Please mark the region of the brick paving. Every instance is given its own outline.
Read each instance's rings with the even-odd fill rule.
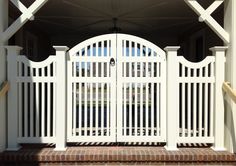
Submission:
[[[214,151],[208,147],[199,148],[195,147],[191,148],[179,148],[179,151],[166,151],[164,147],[156,146],[158,147],[152,146],[72,146],[68,147],[66,151],[62,152],[54,151],[54,147],[46,146],[23,146],[19,151],[15,152],[6,152],[0,153],[0,166],[9,165],[50,165],[236,165],[236,155],[225,151],[219,152]]]

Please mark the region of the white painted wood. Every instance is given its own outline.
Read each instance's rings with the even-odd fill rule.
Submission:
[[[7,109],[7,97],[6,95],[0,97],[0,138],[0,152],[4,151],[6,149],[7,143],[6,144],[7,140],[6,134],[7,132]],[[9,1],[7,0],[1,0],[0,3],[0,33],[1,33],[7,28],[8,24],[9,13],[8,10]],[[5,81],[7,77],[6,72],[7,74],[6,59],[6,52],[4,47],[2,46],[7,45],[7,41],[5,42],[0,41],[0,82],[4,82]]]
[[[154,90],[154,84],[160,84],[160,91],[157,92],[157,100],[159,103],[159,98],[162,98],[162,94],[165,97],[166,90],[164,84],[166,84],[166,78],[165,80],[166,70],[165,66],[166,61],[165,52],[153,44],[147,41],[137,37],[129,35],[121,34],[117,34],[117,61],[118,65],[117,70],[117,94],[118,92],[117,100],[117,117],[118,115],[117,124],[117,141],[120,142],[126,141],[131,142],[135,141],[142,142],[147,142],[150,140],[157,142],[165,140],[165,131],[157,131],[160,130],[165,130],[165,99],[160,99],[161,104],[154,109]],[[151,68],[154,62],[159,62],[163,66],[161,69],[162,73],[155,76]],[[122,103],[119,102],[123,100],[128,103],[127,111],[123,110],[119,111],[121,109]],[[154,112],[155,110],[157,115],[161,115],[163,117],[155,117],[158,125],[158,127],[154,127]],[[128,133],[122,132],[125,129],[124,124],[126,124]],[[123,89],[127,85],[127,97]],[[158,55],[153,57],[154,52]],[[124,66],[127,62],[128,66]],[[127,119],[127,123],[123,122]],[[156,68],[157,72],[160,70]],[[121,118],[126,116],[128,118]],[[125,115],[127,112],[128,116]]]
[[[50,124],[49,126],[51,119],[51,113],[50,115],[51,107],[51,103],[52,105],[50,98],[51,100],[51,98],[53,94],[51,92],[51,87],[49,82],[47,85],[48,92],[47,90],[47,94],[48,95],[47,102],[48,102],[47,109],[47,131],[46,136],[49,137],[50,135]]]
[[[28,20],[32,18],[32,15],[36,13],[47,1],[48,0],[35,0],[32,5],[26,10],[25,9],[21,16],[16,19],[4,32],[0,34],[0,37],[1,41],[5,42],[6,41],[12,37]],[[19,8],[22,9],[22,8],[23,7]]]
[[[112,56],[115,60],[116,54],[116,35],[114,34],[104,36],[102,37],[100,36],[93,38],[81,43],[73,48],[69,52],[70,60],[79,66],[77,70],[79,71],[79,75],[72,75],[68,80],[68,84],[78,83],[80,87],[80,92],[74,95],[78,95],[75,102],[68,101],[68,105],[74,105],[72,106],[75,110],[75,103],[78,102],[79,109],[78,112],[79,116],[74,118],[74,114],[70,114],[70,117],[68,117],[68,123],[73,120],[79,122],[79,128],[74,128],[74,133],[76,132],[80,135],[74,135],[68,136],[68,141],[71,142],[77,138],[77,142],[86,138],[89,140],[93,137],[102,138],[107,138],[111,139],[115,142],[116,122],[116,66],[111,67],[109,63]],[[90,70],[87,75],[86,70],[86,66]],[[88,105],[89,103],[89,108],[84,108],[84,105]],[[101,117],[103,120],[105,117],[105,123],[101,121]],[[75,72],[76,70],[76,66],[73,66]],[[81,55],[84,50],[85,55]],[[67,128],[68,130],[72,130],[72,128]],[[83,87],[82,84],[88,85]],[[105,85],[107,86],[105,89]],[[81,73],[86,72],[83,74]]]
[[[213,147],[213,149],[218,151],[225,150],[224,141],[224,99],[222,91],[222,86],[225,79],[225,75],[224,71],[225,67],[225,52],[227,48],[228,47],[212,47],[211,50],[216,59],[215,64],[215,74],[216,72],[215,81],[215,103],[214,126],[214,135],[215,139]]]
[[[202,105],[203,101],[202,103],[203,97],[203,92],[202,94],[203,88],[203,84],[201,83],[199,83],[199,136],[197,137],[202,137],[203,135],[202,125],[203,117],[202,119],[203,112]],[[213,103],[213,101],[210,102]],[[201,69],[200,72],[201,74]]]
[[[18,127],[19,137],[22,137],[23,135],[23,131],[22,133],[23,127],[22,129],[23,125],[22,127],[23,123],[23,119],[22,121],[23,115],[23,111],[22,106],[23,108],[22,103],[22,86],[23,84],[22,83],[18,83],[18,87],[19,91],[18,95],[19,105],[19,120],[18,118],[19,122]]]
[[[57,80],[56,89],[53,89],[57,91],[56,92],[57,99],[56,100],[56,111],[57,109],[56,116],[56,146],[55,150],[59,151],[63,151],[66,150],[66,103],[64,102],[68,101],[66,99],[66,77],[67,69],[66,71],[67,65],[66,64],[67,56],[66,58],[67,54],[66,52],[68,49],[68,47],[64,46],[54,46],[55,51],[56,49],[57,63],[56,71],[57,75]],[[60,73],[60,77],[59,75]]]
[[[15,79],[17,76],[17,64],[16,57],[19,55],[20,51],[23,48],[16,46],[8,46],[4,48],[8,49],[7,50],[7,64],[8,62],[7,69],[8,71],[7,78],[11,87],[8,93],[8,104],[7,102],[8,108],[8,113],[7,117],[8,131],[7,136],[8,134],[7,149],[7,150],[16,151],[20,148],[17,141],[18,133],[18,106],[17,91],[18,93],[17,87],[17,83]]]
[[[16,7],[23,13],[27,13],[28,11],[26,7],[22,4],[20,0],[10,0],[15,6]],[[32,13],[28,13],[28,19],[33,20],[34,18],[33,14]]]
[[[40,133],[41,137],[44,137],[45,135],[45,120],[46,122],[45,113],[45,98],[43,96],[45,96],[45,88],[47,84],[43,83],[42,84],[42,97],[41,110],[41,123],[39,124],[41,127],[41,135]],[[36,99],[36,104],[38,101],[36,97]],[[36,84],[37,86],[37,83]]]
[[[224,0],[224,27],[226,31],[230,34],[231,41],[229,44],[225,43],[225,44],[228,48],[226,52],[226,70],[225,74],[226,76],[226,81],[230,82],[233,89],[236,89],[236,55],[236,30],[235,32],[236,26],[236,1],[234,0]],[[236,126],[236,105],[229,97],[225,96],[225,145],[228,151],[232,152],[230,153],[235,153],[236,151],[236,134],[234,126]]]
[[[165,147],[168,150],[174,151],[179,149],[177,149],[178,125],[178,111],[176,111],[176,109],[178,110],[178,101],[176,100],[178,97],[178,86],[176,83],[177,73],[178,75],[177,51],[180,47],[166,47],[165,49],[167,53],[167,103],[171,103],[172,104],[167,104],[167,143]]]
[[[218,23],[217,22],[210,14],[221,4],[223,0],[215,0],[211,6],[207,9],[206,10],[196,1],[198,0],[185,0],[186,3],[200,16],[199,21],[203,21],[219,36],[224,42],[228,44],[230,41],[230,37],[228,31],[227,33],[223,27]]]

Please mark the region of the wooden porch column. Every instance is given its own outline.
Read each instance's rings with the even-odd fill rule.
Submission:
[[[215,57],[216,61],[215,62],[215,102],[214,106],[215,110],[214,115],[214,138],[215,138],[214,142],[213,149],[217,151],[225,151],[224,140],[224,98],[222,88],[223,83],[225,79],[225,52],[227,48],[228,47],[214,47],[210,49]]]
[[[178,100],[177,101],[178,95],[178,90],[179,85],[177,84],[178,68],[178,64],[176,59],[177,57],[177,52],[180,47],[178,46],[174,46],[170,47],[166,47],[165,50],[167,53],[167,112],[166,117],[167,115],[166,121],[167,119],[166,127],[167,139],[166,141],[167,143],[165,147],[167,150],[174,151],[178,150],[177,147],[177,140],[179,128],[178,121],[178,115],[179,111]]]
[[[6,146],[6,107],[6,96],[4,96],[0,98],[0,152],[4,150],[5,150]],[[7,28],[8,24],[8,0],[0,0],[0,34]],[[4,82],[6,79],[6,58],[5,49],[3,46],[7,44],[7,41],[4,42],[0,40],[0,83]]]
[[[56,125],[55,131],[56,129],[56,146],[55,150],[58,151],[65,151],[66,149],[66,115],[67,108],[66,104],[67,100],[67,95],[66,91],[67,87],[66,83],[67,81],[67,58],[66,58],[68,47],[64,46],[55,46],[53,47],[56,51],[57,61],[56,74],[57,78],[56,91]]]
[[[231,87],[236,90],[236,1],[234,0],[225,0],[224,3],[225,8],[224,17],[224,28],[230,35],[230,42],[228,45],[227,43],[224,45],[228,46],[228,49],[226,53],[226,81],[231,83]],[[231,152],[236,152],[236,105],[226,94],[225,99],[225,109],[226,107],[225,114],[225,145],[227,149]]]
[[[10,86],[10,89],[8,93],[8,100],[7,104],[8,108],[7,119],[7,130],[8,135],[7,150],[12,151],[16,151],[20,148],[17,142],[18,134],[18,113],[17,96],[18,98],[17,91],[18,93],[16,77],[17,77],[17,56],[19,55],[20,51],[23,48],[16,46],[6,46],[7,52],[7,67],[8,73],[7,75]]]

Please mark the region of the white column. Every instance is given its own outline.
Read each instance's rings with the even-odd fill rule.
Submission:
[[[23,48],[16,46],[7,46],[5,47],[7,50],[7,71],[8,69],[7,75],[10,86],[10,89],[7,96],[8,96],[8,100],[7,104],[8,108],[7,128],[8,135],[7,150],[11,151],[15,151],[19,149],[20,148],[17,142],[18,134],[18,111],[17,92],[18,92],[16,79],[17,75],[17,56],[19,55],[20,51]]]
[[[64,46],[55,46],[53,47],[56,51],[57,62],[56,73],[57,80],[56,87],[56,129],[55,127],[56,133],[56,147],[54,150],[58,151],[62,151],[66,150],[66,107],[67,95],[66,91],[67,67],[67,53],[68,47]]]
[[[225,80],[225,52],[227,48],[228,47],[212,47],[214,48],[210,48],[210,49],[215,57],[215,102],[214,109],[215,107],[214,118],[214,138],[215,138],[213,147],[212,148],[217,151],[221,151],[225,150],[224,141],[224,98],[222,88],[223,83]]]
[[[6,146],[6,107],[6,97],[4,96],[0,98],[0,152],[5,150]],[[7,28],[8,24],[8,0],[0,0],[0,34]],[[6,80],[6,59],[5,50],[3,47],[7,42],[4,43],[0,41],[0,83],[1,83]]]
[[[178,73],[179,67],[178,69],[177,56],[177,52],[180,47],[178,46],[173,46],[171,47],[166,47],[165,50],[167,53],[167,119],[166,117],[167,123],[166,122],[167,128],[167,143],[165,147],[168,150],[174,151],[177,150],[177,140],[179,128],[178,120],[179,112],[178,94],[178,90],[179,88],[177,80]]]
[[[224,13],[224,27],[226,31],[230,34],[230,43],[228,44],[224,44],[228,46],[228,49],[226,53],[226,81],[230,82],[233,89],[236,89],[236,37],[236,1],[234,0],[225,0],[224,3],[225,8]],[[228,151],[236,153],[236,104],[232,102],[232,100],[227,96],[225,96],[225,109],[226,107],[225,116],[225,147],[226,147]]]

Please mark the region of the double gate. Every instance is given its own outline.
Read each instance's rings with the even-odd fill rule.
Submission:
[[[67,63],[67,134],[68,142],[164,142],[166,134],[166,69],[166,57],[165,52],[155,45],[143,39],[134,36],[123,34],[109,34],[92,38],[81,43],[76,46],[69,51],[69,59]]]

